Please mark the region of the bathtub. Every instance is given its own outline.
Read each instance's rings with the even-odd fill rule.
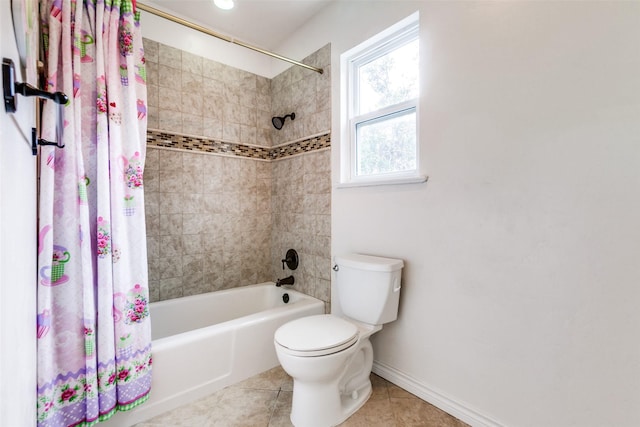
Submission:
[[[106,422],[100,423],[101,427],[116,427],[130,426],[272,368],[279,364],[272,339],[277,328],[287,322],[305,316],[324,313],[324,302],[290,289],[276,287],[272,281],[260,284],[152,303],[150,307],[152,327],[153,381],[149,400],[138,407],[126,412],[119,412]],[[284,293],[289,295],[288,304],[283,301]]]

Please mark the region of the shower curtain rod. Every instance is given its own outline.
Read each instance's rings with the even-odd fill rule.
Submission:
[[[150,13],[187,27],[201,32],[214,37],[255,51],[292,64],[323,74],[323,69],[311,66],[266,50],[256,47],[233,38],[213,31],[199,25],[175,16],[155,8],[136,1],[136,7],[139,9]]]

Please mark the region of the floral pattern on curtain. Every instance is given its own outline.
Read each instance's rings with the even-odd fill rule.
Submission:
[[[37,420],[39,426],[88,426],[108,418],[118,410],[129,410],[147,399],[151,383],[151,350],[143,182],[146,136],[146,77],[139,17],[131,0],[49,0],[40,2],[45,59],[46,90],[65,92],[71,100],[64,108],[64,149],[43,146],[40,155],[40,212],[39,216],[37,341],[38,345],[38,397]],[[43,139],[56,140],[56,106],[46,101],[43,111]]]

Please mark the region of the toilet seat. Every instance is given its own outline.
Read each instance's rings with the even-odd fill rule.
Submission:
[[[275,342],[291,355],[302,357],[316,357],[336,353],[348,348],[358,341],[359,331],[355,324],[330,314],[304,317],[287,323],[277,330],[274,337]]]

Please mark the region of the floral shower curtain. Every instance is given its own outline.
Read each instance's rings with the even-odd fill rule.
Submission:
[[[40,2],[45,59],[46,90],[65,92],[71,100],[64,108],[64,149],[44,146],[41,151],[39,236],[38,255],[38,426],[75,426],[90,425],[110,417],[115,411],[129,409],[147,400],[151,381],[151,348],[142,172],[144,167],[146,134],[146,78],[141,34],[133,0],[44,0]],[[43,139],[56,141],[56,107],[47,102],[43,111]]]

